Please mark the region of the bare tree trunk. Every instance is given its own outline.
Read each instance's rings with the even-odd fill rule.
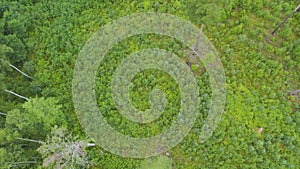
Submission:
[[[31,161],[23,161],[19,162],[5,162],[8,164],[12,164],[11,167],[19,167],[20,165],[29,164],[34,164],[39,163],[41,162]]]
[[[23,72],[19,69],[13,65],[11,64],[8,65],[11,67],[26,77],[30,79],[32,79],[32,77]]]
[[[87,147],[93,147],[97,145],[93,143],[89,143],[88,142]]]
[[[284,19],[275,29],[271,34],[274,35],[279,28],[285,23],[286,23],[287,20],[291,17],[297,12],[298,12],[300,8],[300,4],[295,10],[291,12],[289,16]]]
[[[23,138],[18,137],[17,139],[19,140],[31,142],[38,143],[43,143],[43,141],[36,140]],[[87,147],[93,147],[97,145],[94,143],[89,143],[88,142]]]
[[[203,31],[204,25],[202,24],[198,34],[196,43],[192,45],[194,46],[190,48],[191,49],[186,52],[188,59],[187,63],[190,67],[192,63],[195,64],[199,64],[200,62],[199,57],[197,55],[199,46],[201,42],[200,41]]]
[[[42,141],[30,139],[22,138],[18,137],[17,139],[19,140],[31,142],[38,143],[44,143]]]
[[[198,34],[197,41],[195,45],[193,50],[197,52],[198,52],[198,50],[200,43],[200,39],[202,35],[204,27],[204,24],[202,24],[200,30]]]
[[[0,112],[0,116],[1,115],[7,116],[7,114]]]
[[[20,162],[6,162],[9,164],[24,164],[35,163],[39,163],[35,161],[22,161]]]
[[[267,42],[271,43],[270,42],[270,37],[273,36],[274,36],[274,35],[278,30],[278,29],[284,25],[288,19],[294,15],[295,13],[300,11],[300,5],[292,11],[289,16],[288,16],[274,29],[275,30],[271,32],[270,36],[266,38]]]
[[[29,98],[22,96],[12,91],[5,89],[3,90],[18,97],[26,100],[27,102],[29,99]]]

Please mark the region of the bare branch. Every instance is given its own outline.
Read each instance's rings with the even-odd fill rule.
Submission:
[[[26,100],[27,101],[30,99],[26,97],[25,97],[14,92],[6,89],[3,90],[18,97]]]
[[[11,64],[8,65],[11,67],[26,77],[30,79],[32,79],[32,77],[23,72],[19,69],[13,65]]]

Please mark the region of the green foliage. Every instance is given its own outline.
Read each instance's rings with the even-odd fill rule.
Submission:
[[[48,99],[40,98],[33,98],[23,104],[23,110],[18,109],[14,109],[8,112],[8,116],[6,119],[6,127],[14,130],[18,130],[23,137],[30,137],[36,139],[43,139],[50,132],[52,127],[56,125],[61,126],[65,126],[67,125],[65,116],[61,113],[61,106],[57,104],[58,101],[54,98],[46,98]]]
[[[299,13],[289,20],[270,40],[270,44],[264,40],[282,19],[290,13],[298,4],[292,1],[284,2],[277,0],[234,0],[230,1],[220,0],[207,1],[201,0],[142,1],[111,2],[107,1],[102,2],[77,0],[65,1],[30,1],[25,0],[13,2],[4,0],[0,2],[0,89],[9,89],[32,99],[26,102],[0,90],[0,111],[8,114],[0,117],[0,168],[42,168],[42,156],[36,151],[40,144],[18,140],[19,137],[44,141],[49,134],[48,141],[52,147],[62,140],[49,141],[58,136],[50,132],[55,125],[64,127],[81,137],[86,137],[74,112],[71,94],[72,76],[75,60],[85,41],[103,25],[117,18],[138,12],[165,12],[188,19],[197,25],[205,24],[204,32],[210,39],[220,53],[221,60],[226,71],[227,89],[227,101],[226,110],[217,129],[209,140],[201,145],[197,140],[210,107],[210,88],[207,72],[197,78],[201,100],[200,115],[191,131],[184,140],[170,151],[170,157],[157,157],[145,159],[132,159],[120,157],[95,147],[86,148],[86,156],[91,163],[91,168],[164,168],[171,165],[175,168],[300,168],[299,155],[299,98],[286,93],[300,88],[299,83],[300,51],[299,28],[300,20]],[[97,103],[110,125],[123,134],[136,137],[148,137],[158,134],[167,129],[176,117],[179,108],[180,92],[176,83],[167,73],[153,70],[143,71],[134,78],[130,87],[130,98],[133,105],[140,110],[149,109],[149,93],[155,86],[165,92],[168,103],[161,117],[151,124],[138,124],[124,118],[117,111],[111,97],[110,85],[113,73],[124,57],[138,50],[157,47],[176,53],[185,63],[186,59],[183,45],[173,39],[164,36],[148,34],[128,38],[115,46],[105,58],[103,64],[99,66],[96,82]],[[10,62],[34,77],[31,82],[9,67]],[[193,74],[198,74],[196,65],[192,65]],[[69,140],[77,140],[70,136]]]
[[[196,64],[192,64],[191,67],[192,71],[197,71],[198,70],[198,66]]]
[[[1,68],[0,77],[0,89],[2,89],[6,88],[5,80],[7,73],[7,72],[11,71],[10,67],[9,66],[9,61],[7,56],[9,53],[13,53],[13,49],[5,45],[0,45],[0,70]]]
[[[227,2],[223,1],[214,2],[216,1],[210,1],[208,4],[207,1],[201,0],[189,0],[185,3],[187,4],[188,11],[187,9],[188,14],[190,17],[191,21],[195,22],[195,23],[199,24],[203,23],[208,25],[215,26],[223,21],[227,18],[226,15],[224,7],[223,9],[223,4]]]
[[[60,110],[61,106],[57,104],[57,100],[54,98],[33,98],[26,102],[22,105],[22,109],[14,109],[8,112],[6,117],[5,128],[0,130],[0,146],[3,147],[3,151],[8,151],[14,153],[12,154],[8,153],[7,157],[3,158],[4,162],[2,163],[8,166],[8,167],[17,166],[21,168],[26,168],[33,165],[39,164],[39,162],[32,159],[40,159],[39,155],[36,151],[37,147],[38,149],[39,140],[44,140],[49,133],[53,127],[57,125],[62,127],[67,125],[65,117]],[[26,143],[26,139],[33,139],[38,141],[30,142]],[[20,140],[20,138],[25,139],[25,140]]]
[[[172,169],[172,160],[170,159],[166,156],[159,156],[152,158],[148,158],[144,160],[141,164],[141,165],[140,169]]]

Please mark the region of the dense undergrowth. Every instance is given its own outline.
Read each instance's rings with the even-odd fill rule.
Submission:
[[[11,2],[3,0],[0,4],[0,81],[0,112],[7,115],[0,115],[0,168],[42,168],[43,157],[37,150],[41,143],[22,140],[20,138],[44,141],[51,137],[51,130],[55,125],[66,128],[77,139],[93,140],[85,135],[74,112],[72,100],[72,75],[76,57],[87,39],[103,25],[120,17],[139,12],[160,12],[169,13],[189,20],[198,26],[205,24],[204,32],[217,49],[225,70],[227,93],[226,108],[218,127],[211,137],[205,143],[199,144],[198,137],[210,105],[210,89],[207,73],[201,71],[197,79],[201,95],[201,113],[193,128],[184,140],[160,159],[153,158],[145,159],[133,159],[121,157],[102,150],[100,146],[86,148],[88,164],[83,165],[87,168],[138,168],[157,167],[154,163],[164,163],[158,166],[189,169],[198,168],[300,168],[299,139],[300,126],[299,97],[288,93],[300,88],[299,78],[300,54],[300,13],[294,15],[267,43],[265,39],[282,20],[298,5],[294,1],[266,0],[235,0],[231,1],[217,0],[210,1],[196,0],[181,1],[177,0],[153,2],[145,1],[112,2],[108,1],[97,2],[76,0],[59,2],[53,1],[30,1],[22,0]],[[105,61],[99,66],[96,84],[97,102],[109,124],[121,133],[137,137],[148,137],[159,133],[166,129],[175,118],[179,107],[179,89],[173,79],[165,72],[149,70],[137,75],[134,79],[130,94],[133,105],[142,110],[149,108],[148,97],[154,86],[158,86],[167,93],[168,104],[163,115],[156,121],[149,124],[138,124],[123,118],[117,111],[111,98],[109,85],[114,71],[123,58],[127,55],[138,50],[157,47],[172,51],[185,60],[182,44],[171,38],[150,34],[131,37],[121,42],[105,57]],[[33,77],[29,79],[12,69],[9,64],[14,65]],[[27,101],[5,92],[6,89],[31,98]],[[83,166],[73,164],[73,168],[82,168]]]

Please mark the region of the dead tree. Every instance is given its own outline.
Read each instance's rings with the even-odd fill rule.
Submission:
[[[297,96],[298,94],[299,92],[300,94],[300,88],[299,90],[295,90],[295,91],[288,92],[288,95],[292,95]]]
[[[38,149],[38,152],[42,155],[43,159],[43,166],[46,167],[52,167],[56,169],[69,168],[74,168],[74,166],[85,166],[89,163],[87,157],[87,153],[85,149],[85,148],[89,147],[93,147],[97,145],[96,144],[87,142],[88,141],[75,139],[70,135],[72,134],[67,134],[67,132],[65,128],[58,128],[57,126],[52,130],[50,138],[49,136],[47,140],[47,141],[41,143],[41,145]]]
[[[300,89],[292,91],[288,91],[288,96],[293,96],[296,100],[297,101],[298,101],[299,95],[298,94],[300,93]]]
[[[194,51],[198,52],[198,50],[200,43],[200,39],[203,33],[204,25],[205,24],[202,24],[199,32],[198,35],[196,44],[193,49]]]
[[[191,51],[187,51],[188,60],[186,62],[187,65],[190,66],[193,64],[196,64],[198,68],[200,67],[199,63],[200,63],[199,57],[197,56],[198,50],[199,47],[201,42],[200,41],[202,34],[203,34],[204,24],[202,24],[198,34],[197,40],[195,44],[191,49]]]

